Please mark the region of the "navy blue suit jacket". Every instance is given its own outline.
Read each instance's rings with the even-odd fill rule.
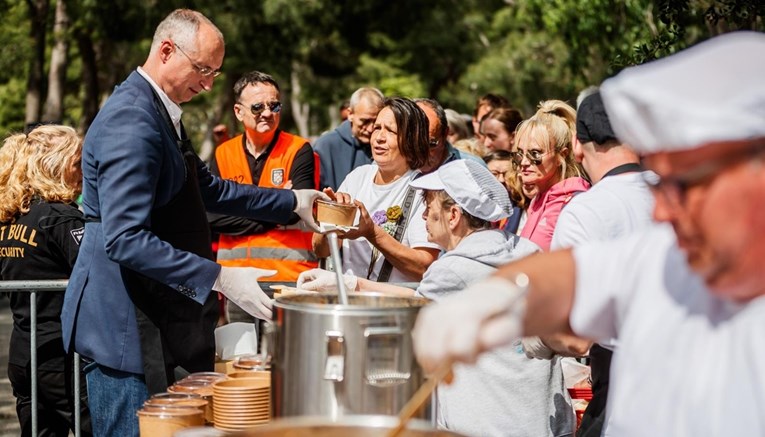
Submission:
[[[87,223],[79,254],[67,288],[62,315],[63,339],[68,350],[73,345],[80,354],[110,368],[142,374],[143,368],[135,311],[120,273],[121,265],[193,297],[201,306],[209,295],[221,267],[216,263],[191,253],[178,250],[152,233],[151,210],[167,204],[179,191],[185,180],[184,160],[176,144],[173,130],[164,120],[156,106],[151,86],[139,73],[133,72],[115,91],[100,111],[86,135],[83,147],[83,206],[86,217],[99,217],[101,222]],[[286,223],[291,217],[295,200],[292,191],[260,188],[253,185],[241,185],[214,177],[202,161],[198,159],[197,168],[199,186],[205,207],[211,212],[249,217],[260,220]]]

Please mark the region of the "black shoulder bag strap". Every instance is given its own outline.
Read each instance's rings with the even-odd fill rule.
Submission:
[[[396,241],[401,242],[405,231],[408,226],[411,209],[414,199],[415,189],[410,186],[405,197],[402,207],[402,215],[395,232],[393,236]],[[388,282],[389,279],[392,272],[393,267],[389,261],[385,258],[376,282]]]

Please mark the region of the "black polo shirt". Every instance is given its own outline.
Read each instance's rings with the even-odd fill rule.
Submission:
[[[13,223],[0,224],[0,280],[41,280],[69,278],[79,250],[79,244],[84,232],[84,219],[82,213],[72,204],[36,202],[31,205],[29,213],[21,216]],[[64,291],[39,291],[37,295],[37,340],[38,362],[40,369],[64,371],[64,361],[65,353],[62,340],[60,316],[64,297]],[[30,360],[30,294],[26,292],[15,292],[10,295],[10,304],[13,314],[13,330],[10,343],[9,363],[26,367]]]

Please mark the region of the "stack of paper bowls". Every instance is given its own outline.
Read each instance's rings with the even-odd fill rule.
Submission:
[[[266,424],[270,421],[270,378],[237,378],[220,381],[213,384],[214,424],[215,428],[226,431],[236,431]]]
[[[207,401],[207,405],[205,409],[205,420],[209,423],[213,423],[213,404],[212,399],[213,393],[212,386],[216,381],[228,379],[225,374],[211,372],[194,373],[177,382],[172,386],[168,388],[168,392],[172,393],[191,394],[200,396]]]

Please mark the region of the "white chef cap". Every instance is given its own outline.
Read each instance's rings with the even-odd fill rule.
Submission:
[[[687,150],[712,142],[743,140],[765,137],[765,34],[743,31],[725,34],[706,41],[671,56],[639,66],[627,69],[602,84],[601,93],[611,124],[618,138],[640,153]]]

